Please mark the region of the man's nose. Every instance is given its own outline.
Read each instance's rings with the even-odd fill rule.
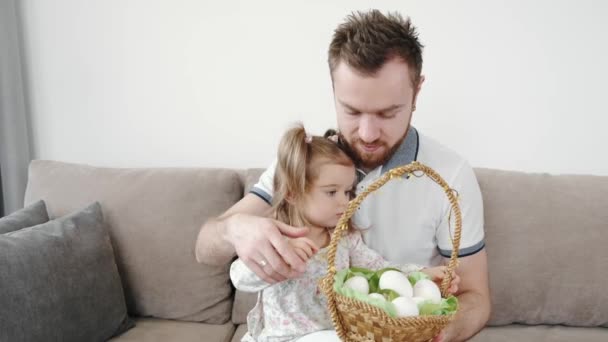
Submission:
[[[360,139],[365,143],[372,143],[380,138],[380,130],[378,120],[375,115],[363,114],[360,119],[359,126],[358,134]]]

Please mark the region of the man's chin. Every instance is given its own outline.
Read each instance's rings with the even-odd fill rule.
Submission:
[[[372,154],[363,152],[359,150],[357,151],[361,166],[367,169],[373,169],[384,164],[387,158],[385,151],[381,154]]]
[[[372,152],[367,151],[361,146],[361,142],[359,139],[353,138],[354,142],[351,144],[341,135],[341,139],[344,143],[345,150],[350,157],[354,159],[358,167],[361,167],[368,170],[372,170],[386,163],[394,153],[399,146],[405,136],[401,139],[391,148],[383,141],[376,142],[381,146]]]

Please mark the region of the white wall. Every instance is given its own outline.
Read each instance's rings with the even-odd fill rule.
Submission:
[[[292,122],[301,120],[316,134],[336,124],[325,53],[334,28],[352,10],[374,7],[384,10],[398,10],[412,18],[426,47],[424,71],[427,77],[413,122],[422,131],[463,154],[474,166],[558,173],[587,173],[608,175],[608,155],[606,83],[608,78],[608,1],[373,1],[261,1],[26,0],[22,4],[26,60],[35,157],[107,166],[132,167],[162,166],[265,167],[272,159],[282,131]]]

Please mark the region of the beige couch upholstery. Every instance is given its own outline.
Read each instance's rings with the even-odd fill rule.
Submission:
[[[257,179],[262,170],[210,169],[111,169],[49,161],[34,161],[30,165],[26,204],[41,199],[46,201],[51,217],[57,217],[96,201],[101,203],[110,232],[130,314],[136,317],[137,327],[111,341],[238,341],[246,329],[245,318],[255,299],[252,295],[233,292],[228,275],[228,265],[213,267],[197,264],[194,259],[194,242],[201,224],[208,218],[218,215],[242,197]],[[605,291],[608,280],[608,187],[608,177],[531,174],[484,169],[476,169],[484,199],[487,249],[489,261],[493,313],[489,324],[472,341],[608,341],[608,298]]]

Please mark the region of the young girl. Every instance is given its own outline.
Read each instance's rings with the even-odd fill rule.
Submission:
[[[327,256],[330,234],[352,198],[356,179],[354,163],[337,144],[337,136],[308,136],[301,125],[287,131],[280,142],[274,183],[273,214],[276,219],[293,226],[309,227],[308,236],[289,240],[299,257],[308,264],[304,276],[271,285],[262,280],[238,258],[231,266],[230,272],[231,280],[237,289],[247,292],[259,292],[256,306],[247,316],[248,332],[241,341],[294,341],[306,335],[332,328],[332,322],[327,311],[327,300],[318,287],[318,281],[327,273]],[[359,231],[352,229],[339,242],[336,257],[336,268],[340,270],[354,266],[375,269],[387,267],[396,267],[407,273],[420,270],[436,281],[443,279],[445,267],[422,268],[416,265],[395,265],[386,261],[376,252],[368,248],[363,242]],[[458,278],[454,277],[450,291],[454,293],[457,289]]]

